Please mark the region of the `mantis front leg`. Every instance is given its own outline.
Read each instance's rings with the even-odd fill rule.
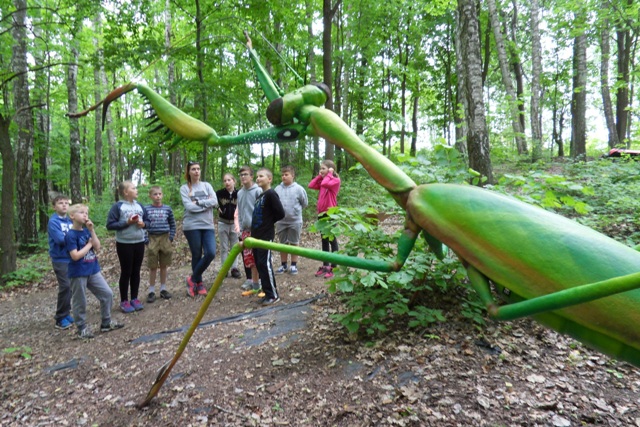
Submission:
[[[254,238],[247,238],[241,243],[234,245],[222,266],[206,298],[203,302],[191,325],[185,334],[172,360],[162,367],[145,399],[136,406],[140,408],[146,407],[157,394],[185,349],[193,334],[197,328],[227,274],[233,266],[233,262],[244,248],[259,248],[299,255],[308,258],[371,271],[391,272],[399,270],[404,264],[416,241],[418,233],[407,227],[402,234],[398,243],[398,255],[394,261],[378,261],[325,252],[318,250],[259,240]]]

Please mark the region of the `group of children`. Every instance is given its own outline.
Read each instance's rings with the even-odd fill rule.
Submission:
[[[198,220],[204,223],[184,228],[192,253],[192,274],[187,279],[187,292],[189,296],[206,295],[206,289],[202,283],[202,274],[215,256],[215,239],[212,210],[218,208],[218,230],[222,251],[222,263],[226,260],[231,246],[249,236],[272,242],[277,234],[280,244],[299,245],[302,226],[302,212],[308,203],[306,191],[295,180],[295,169],[288,165],[281,169],[282,183],[272,190],[273,175],[269,169],[262,168],[257,171],[254,184],[252,168],[244,165],[239,171],[241,187],[236,189],[233,174],[226,174],[223,178],[224,188],[214,193],[209,184],[199,181],[199,164],[191,161],[188,166],[186,190],[182,189],[186,217],[188,210],[187,201],[194,206],[189,212],[203,217]],[[55,319],[57,329],[67,329],[76,324],[79,338],[93,338],[93,333],[86,324],[86,291],[92,292],[101,303],[101,331],[105,333],[125,326],[111,319],[113,293],[101,273],[96,253],[101,245],[88,214],[88,206],[81,204],[69,205],[69,198],[59,195],[53,199],[54,212],[49,221],[49,251],[58,283],[58,298]],[[172,209],[162,203],[163,196],[161,187],[152,186],[148,192],[153,204],[144,207],[137,201],[138,193],[136,185],[130,181],[125,181],[117,188],[122,199],[115,203],[109,211],[106,227],[116,233],[116,249],[121,269],[119,285],[121,311],[127,314],[144,309],[139,297],[140,273],[146,246],[149,271],[149,287],[146,303],[153,303],[156,299],[155,287],[158,268],[160,272],[160,297],[167,300],[172,297],[167,288],[167,268],[171,265],[176,226]],[[296,255],[291,255],[290,267],[287,252],[281,252],[281,266],[273,271],[270,250],[255,248],[243,250],[242,257],[247,279],[242,285],[243,295],[259,294],[261,305],[270,305],[279,301],[275,275],[287,272],[293,275],[298,273]],[[320,174],[310,182],[309,188],[319,190],[318,207],[319,218],[323,216],[329,208],[335,206],[340,183],[332,161],[326,160],[321,163]],[[333,278],[333,266],[325,262],[318,270],[316,277]],[[338,240],[322,237],[323,251],[338,251]],[[235,259],[230,273],[233,278],[241,278]],[[204,190],[199,189],[194,197],[194,185],[205,185]]]

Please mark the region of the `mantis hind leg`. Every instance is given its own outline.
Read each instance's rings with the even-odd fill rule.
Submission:
[[[499,307],[494,300],[490,290],[489,280],[473,266],[467,266],[468,276],[473,287],[485,304],[490,315],[501,320],[509,320],[557,310],[600,299],[609,296],[633,290],[640,288],[640,273],[634,273],[594,283],[582,285],[566,289],[546,295],[524,300],[507,305]]]

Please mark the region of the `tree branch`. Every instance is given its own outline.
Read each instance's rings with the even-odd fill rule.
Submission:
[[[59,63],[54,63],[41,66],[28,69],[27,71],[18,73],[15,73],[0,83],[0,89],[10,82],[12,80],[23,74],[37,71],[55,66],[62,65],[79,65],[75,63],[71,63],[61,62]]]

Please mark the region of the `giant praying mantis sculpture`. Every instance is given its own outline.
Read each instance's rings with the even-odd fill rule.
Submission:
[[[606,354],[640,367],[640,256],[639,252],[593,230],[561,216],[496,193],[469,185],[437,184],[417,185],[388,159],[366,144],[335,113],[322,107],[331,91],[323,84],[308,85],[283,95],[262,66],[247,35],[250,58],[256,70],[260,84],[270,102],[266,116],[274,127],[236,136],[219,136],[208,125],[187,115],[142,84],[129,84],[115,90],[105,99],[104,114],[109,102],[134,89],[146,97],[163,125],[182,138],[197,141],[205,141],[214,146],[271,141],[293,141],[308,135],[322,137],[347,151],[359,161],[373,178],[386,189],[406,212],[404,228],[397,245],[397,254],[394,260],[378,261],[290,246],[248,238],[234,247],[218,274],[207,297],[172,360],[163,367],[147,396],[138,406],[146,406],[157,393],[185,348],[230,268],[232,260],[244,248],[265,248],[273,251],[294,253],[304,257],[372,271],[392,272],[401,269],[420,235],[424,236],[430,248],[441,258],[444,245],[453,250],[466,268],[470,282],[485,304],[489,315],[497,319],[506,320],[529,316],[550,328],[568,335]],[[492,297],[491,282],[509,304],[499,305]]]

